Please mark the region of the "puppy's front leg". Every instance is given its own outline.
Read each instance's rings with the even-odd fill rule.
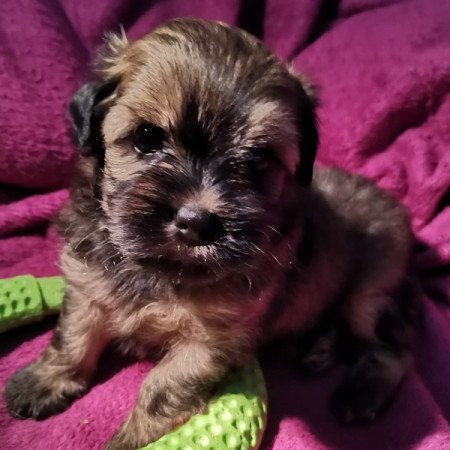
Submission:
[[[182,342],[172,348],[155,368],[149,374],[141,387],[135,407],[121,428],[108,444],[107,450],[121,450],[136,449],[156,440],[171,430],[185,422],[194,414],[202,410],[209,399],[218,382],[226,375],[229,365],[223,354],[214,349],[208,348],[205,344],[196,342]]]
[[[89,380],[96,367],[97,360],[107,342],[103,327],[101,311],[91,304],[84,294],[73,287],[69,287],[66,296],[61,314],[51,342],[38,359],[30,365],[15,373],[7,382],[4,393],[7,408],[10,414],[18,418],[26,418],[43,419],[65,409],[74,398],[78,397],[87,389]]]

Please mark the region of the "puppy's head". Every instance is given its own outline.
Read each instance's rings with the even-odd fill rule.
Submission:
[[[140,40],[130,43],[123,37],[113,36],[106,51],[101,57],[98,80],[82,87],[75,95],[69,108],[81,153],[97,161],[103,175],[95,180],[111,240],[123,255],[145,265],[157,266],[158,270],[184,274],[191,279],[203,279],[207,272],[213,279],[234,271],[247,271],[268,254],[273,241],[291,218],[286,216],[286,205],[298,192],[298,186],[309,186],[317,143],[314,104],[297,77],[256,39],[243,31],[217,23],[191,19],[169,21]]]

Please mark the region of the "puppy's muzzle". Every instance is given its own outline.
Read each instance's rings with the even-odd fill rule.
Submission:
[[[188,205],[180,208],[175,216],[174,220],[175,238],[190,246],[196,246],[214,244],[224,233],[224,228],[220,219],[216,214],[198,206],[192,205]]]

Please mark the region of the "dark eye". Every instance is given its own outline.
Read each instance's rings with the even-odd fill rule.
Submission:
[[[136,128],[133,134],[132,139],[134,150],[139,153],[144,154],[150,154],[158,151],[162,149],[164,144],[164,132],[161,128],[151,124],[142,124]]]
[[[269,167],[272,160],[273,160],[273,156],[267,151],[263,151],[258,154],[254,160],[254,167],[255,167],[257,171],[262,172],[266,171]]]

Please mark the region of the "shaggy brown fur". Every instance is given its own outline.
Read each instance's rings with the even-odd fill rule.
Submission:
[[[162,360],[144,381],[135,406],[126,422],[108,444],[109,449],[133,449],[153,441],[202,409],[216,386],[231,368],[247,363],[259,345],[276,336],[295,333],[302,336],[298,364],[305,370],[316,372],[329,367],[339,355],[339,348],[353,349],[349,372],[333,398],[332,408],[340,420],[350,423],[373,419],[389,401],[410,364],[415,302],[405,283],[411,237],[407,214],[396,202],[368,181],[335,169],[319,169],[310,183],[317,142],[313,100],[308,87],[254,38],[240,30],[217,23],[188,19],[167,22],[133,44],[115,35],[101,57],[97,79],[82,87],[69,106],[81,153],[71,199],[59,218],[66,245],[60,261],[68,286],[63,310],[51,344],[36,362],[11,377],[4,393],[11,414],[41,419],[64,408],[87,388],[103,348],[111,342],[143,359],[155,347],[161,350]]]

